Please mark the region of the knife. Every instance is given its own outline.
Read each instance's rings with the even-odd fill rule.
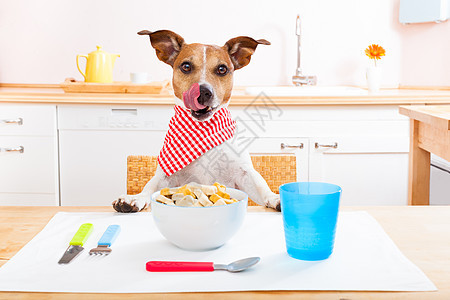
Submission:
[[[58,264],[67,264],[73,259],[80,253],[84,250],[83,245],[86,241],[92,232],[93,230],[93,224],[87,223],[83,224],[82,224],[72,239],[69,244],[69,246],[59,261]]]

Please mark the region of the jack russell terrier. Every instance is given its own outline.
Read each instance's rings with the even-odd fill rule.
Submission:
[[[252,200],[259,204],[280,210],[280,196],[272,192],[263,178],[253,167],[250,155],[233,150],[234,146],[231,142],[236,126],[227,108],[229,103],[233,84],[233,74],[235,70],[240,69],[249,64],[252,55],[259,44],[270,45],[265,39],[255,40],[249,37],[241,36],[227,41],[224,46],[206,45],[197,43],[187,44],[182,37],[172,31],[164,30],[153,32],[144,30],[137,33],[141,35],[149,35],[151,44],[156,51],[157,58],[173,68],[173,87],[176,98],[175,113],[169,123],[169,129],[164,141],[163,147],[158,157],[158,166],[155,174],[138,195],[123,195],[113,202],[114,209],[119,212],[138,212],[149,205],[151,194],[163,188],[180,186],[194,181],[203,184],[211,184],[217,181],[226,186],[239,189],[247,193]],[[211,157],[225,156],[226,164],[222,165],[220,171],[211,164]]]

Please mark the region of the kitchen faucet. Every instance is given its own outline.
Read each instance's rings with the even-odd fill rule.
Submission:
[[[301,16],[297,15],[296,24],[297,46],[297,66],[295,75],[292,78],[293,83],[297,86],[306,85],[316,85],[317,83],[317,77],[315,76],[310,76],[304,75],[302,74],[301,65],[301,24],[300,17]]]

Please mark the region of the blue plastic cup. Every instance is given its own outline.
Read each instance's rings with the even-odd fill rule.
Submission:
[[[291,257],[302,260],[313,261],[327,259],[333,251],[341,188],[334,184],[318,182],[295,182],[282,185],[279,189],[281,200],[281,209],[283,218],[285,237],[287,252]]]

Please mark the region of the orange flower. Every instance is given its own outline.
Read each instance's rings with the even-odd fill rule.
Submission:
[[[385,49],[380,46],[379,46],[376,44],[372,44],[366,49],[365,50],[365,54],[371,59],[375,59],[373,60],[380,59],[381,59],[381,56],[385,56]]]

